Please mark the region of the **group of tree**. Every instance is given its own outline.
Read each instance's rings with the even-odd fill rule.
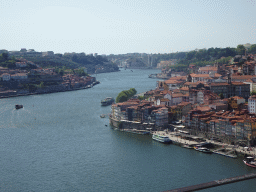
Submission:
[[[96,69],[96,66],[100,65],[101,66],[104,68],[112,68],[117,71],[118,71],[118,66],[115,64],[109,61],[108,60],[106,57],[103,57],[99,55],[95,56],[90,55],[86,55],[83,53],[79,54],[69,55],[64,55],[63,58],[65,58],[69,59],[73,62],[79,63],[80,67],[86,67],[89,73],[94,73]]]
[[[3,53],[1,54],[0,55],[0,66],[5,67],[9,67],[7,68],[12,69],[16,67],[16,61],[15,57],[12,57],[10,58],[8,53]]]
[[[178,54],[184,56],[180,57],[176,65],[169,67],[177,71],[184,71],[188,70],[188,65],[193,64],[197,66],[201,66],[212,65],[215,63],[223,64],[227,64],[235,55],[244,55],[245,53],[249,54],[252,53],[252,54],[256,53],[256,44],[254,44],[247,48],[243,45],[238,45],[237,48],[232,48],[228,47],[224,48],[216,48],[202,49],[190,51],[185,53],[185,57],[184,52],[180,52],[183,54]],[[164,56],[160,57],[162,60],[168,58],[165,54]]]
[[[87,55],[80,53],[82,54],[67,54],[62,56],[57,54],[51,57],[43,57],[27,55],[24,55],[23,58],[33,62],[39,65],[43,68],[58,68],[62,69],[64,67],[67,69],[75,69],[85,67],[87,68],[88,73],[94,73],[96,69],[95,66],[100,65],[107,68],[112,68],[117,71],[118,70],[118,66],[113,63],[108,61],[107,58],[101,56],[97,56],[95,57],[91,55]]]
[[[130,88],[129,90],[125,90],[119,93],[116,99],[116,103],[123,102],[127,101],[128,100],[134,96],[137,92],[135,88]]]
[[[80,77],[84,76],[88,76],[88,74],[81,68],[73,70],[75,72],[73,73]]]

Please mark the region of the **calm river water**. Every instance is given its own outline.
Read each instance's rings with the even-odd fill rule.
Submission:
[[[156,70],[121,70],[120,72],[101,74],[95,76],[102,83],[90,89],[59,93],[12,98],[0,99],[0,191],[105,191],[162,191],[236,176],[256,171],[243,164],[241,159],[232,159],[213,154],[209,155],[172,145],[164,145],[153,141],[150,137],[115,131],[108,126],[108,118],[100,118],[100,114],[110,114],[110,106],[101,107],[100,101],[106,97],[116,97],[119,92],[134,87],[139,93],[155,88],[157,80],[148,78],[149,74],[159,72]],[[255,180],[251,180],[210,189],[203,191],[255,191],[256,184]],[[14,104],[23,104],[25,108],[18,110],[14,109]]]

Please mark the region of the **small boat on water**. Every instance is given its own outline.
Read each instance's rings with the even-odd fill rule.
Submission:
[[[157,134],[153,134],[152,137],[152,139],[159,142],[169,144],[167,143],[172,143],[172,140],[168,138],[170,137],[162,135]]]
[[[113,102],[114,104],[114,98],[110,97],[109,97],[105,98],[105,99],[101,101],[101,105],[103,106],[107,106],[112,104]]]
[[[15,105],[16,110],[17,109],[19,109],[23,108],[23,105]]]
[[[251,167],[256,168],[256,159],[255,161],[254,157],[248,156],[249,157],[245,157],[244,161],[243,159],[244,164]]]
[[[101,118],[105,118],[107,116],[105,114],[101,114],[100,116]]]

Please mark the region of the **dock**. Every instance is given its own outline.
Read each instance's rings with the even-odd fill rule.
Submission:
[[[237,146],[225,143],[214,141],[207,139],[205,139],[205,142],[211,143],[217,146],[219,146],[219,150],[224,149],[228,150],[224,153],[219,155],[223,155],[229,157],[235,158],[235,154],[237,155],[239,154],[243,155],[254,156],[256,157],[256,147],[254,147],[249,150],[244,148],[245,147]],[[168,136],[173,142],[174,144],[182,146],[185,144],[192,145],[196,145],[202,143],[197,141],[184,139],[178,134],[174,132],[162,131],[156,131],[155,133],[162,135]],[[197,138],[196,136],[188,135],[189,138],[189,136],[192,138]],[[234,155],[233,157],[231,156]],[[220,150],[219,152],[221,152]],[[232,154],[233,152],[234,154]]]
[[[230,148],[220,148],[218,149],[213,151],[213,153],[221,155],[232,158],[237,158],[236,152],[237,153],[234,149]]]

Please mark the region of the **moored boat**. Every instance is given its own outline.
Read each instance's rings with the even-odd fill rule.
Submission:
[[[126,132],[131,133],[142,135],[146,135],[150,134],[150,131],[144,130],[130,129],[123,129],[122,131]]]
[[[23,105],[15,105],[16,110],[17,109],[19,109],[23,108]]]
[[[170,143],[172,143],[172,140],[168,138],[170,137],[162,135],[157,134],[153,134],[152,137],[153,140],[163,143],[167,143],[165,144]]]
[[[197,148],[196,149],[196,150],[204,153],[209,153],[210,154],[213,152],[211,150],[205,147],[199,147]]]
[[[103,106],[112,105],[110,104],[114,103],[114,98],[110,97],[109,97],[105,98],[105,99],[101,101],[101,105]]]
[[[189,149],[194,149],[194,145],[184,144],[183,147]]]
[[[245,157],[244,161],[243,159],[244,164],[251,167],[256,168],[256,159],[255,161],[254,157],[248,156],[249,157]]]

